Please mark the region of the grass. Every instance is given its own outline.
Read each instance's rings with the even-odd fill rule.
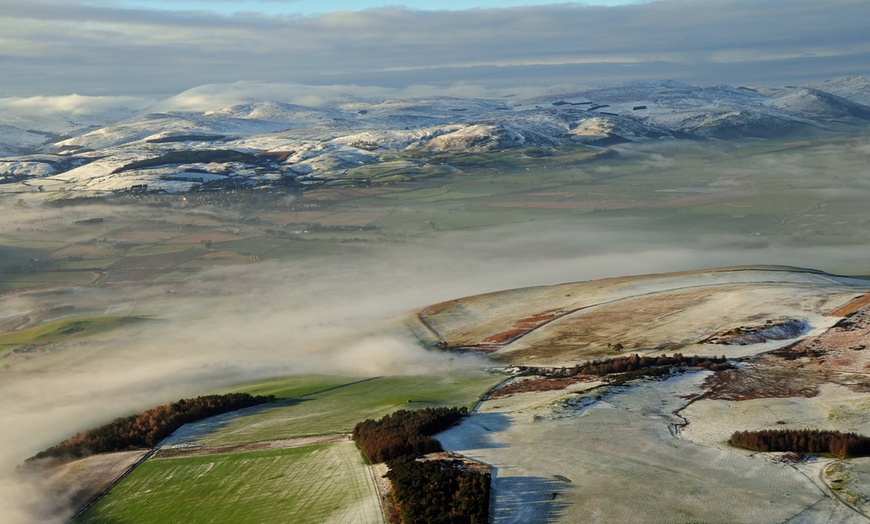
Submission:
[[[502,380],[502,376],[474,373],[457,372],[437,375],[382,377],[366,380],[358,380],[337,388],[294,399],[282,404],[264,409],[254,410],[249,414],[227,418],[216,424],[210,424],[200,438],[201,442],[207,445],[229,444],[338,433],[349,433],[357,423],[367,418],[377,418],[400,409],[422,409],[428,407],[474,406],[483,394]],[[237,391],[268,393],[274,391],[290,394],[294,390],[302,392],[317,389],[334,382],[336,377],[323,377],[323,382],[308,382],[292,376],[283,385],[280,380],[270,381],[267,386],[239,387]]]
[[[280,399],[292,398],[310,394],[358,381],[360,378],[328,375],[300,375],[270,379],[225,390],[218,393],[246,392],[255,395],[272,395]]]
[[[380,522],[380,512],[371,479],[362,457],[353,442],[285,449],[151,460],[140,466],[121,484],[76,522],[80,524],[114,522],[158,523],[175,522],[195,523],[216,522],[253,523],[288,522],[300,523],[341,522]]]
[[[40,272],[36,271],[31,273],[19,274],[5,281],[0,277],[0,291],[4,291],[14,289],[24,289],[49,286],[75,286],[91,284],[96,280],[98,274],[91,271],[48,271]]]
[[[141,319],[134,317],[98,317],[67,319],[63,319],[24,329],[0,335],[0,347],[8,347],[32,344],[47,344],[73,338],[79,338],[110,330]]]
[[[177,253],[186,251],[192,248],[202,248],[203,246],[199,244],[168,244],[160,243],[158,244],[144,244],[132,247],[126,252],[126,256],[160,255]]]
[[[62,260],[52,261],[50,264],[56,269],[64,271],[68,271],[85,270],[95,268],[107,268],[122,258],[120,257],[105,257],[101,258],[85,258],[73,260]]]

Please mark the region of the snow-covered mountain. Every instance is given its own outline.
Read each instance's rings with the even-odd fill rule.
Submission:
[[[870,121],[870,81],[862,77],[848,77],[809,87],[756,88],[723,86],[695,86],[671,81],[626,83],[588,88],[573,88],[530,97],[459,98],[454,96],[386,97],[342,95],[310,105],[276,101],[244,99],[225,107],[192,109],[177,104],[182,95],[137,112],[103,114],[76,119],[43,111],[29,120],[26,114],[0,109],[0,191],[178,191],[284,185],[300,187],[343,178],[351,170],[389,158],[425,159],[448,152],[481,152],[520,148],[584,144],[603,147],[613,143],[667,138],[724,139],[779,136],[809,128],[826,128],[833,123]]]

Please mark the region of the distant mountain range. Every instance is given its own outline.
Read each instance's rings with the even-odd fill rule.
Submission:
[[[813,128],[827,128],[835,123],[858,124],[870,120],[870,80],[863,77],[846,77],[807,87],[753,88],[721,85],[700,87],[672,81],[633,82],[530,97],[511,96],[489,99],[446,97],[387,99],[347,96],[313,107],[270,101],[252,101],[212,111],[116,111],[85,117],[52,115],[36,117],[10,111],[0,112],[0,192],[74,192],[219,190],[223,188],[315,185],[343,179],[349,170],[388,159],[425,162],[425,158],[448,152],[482,152],[521,148],[544,148],[581,144],[604,147],[623,142],[663,139],[720,139],[777,137]]]

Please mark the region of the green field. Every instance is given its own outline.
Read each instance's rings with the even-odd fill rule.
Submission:
[[[350,377],[326,375],[300,375],[298,376],[284,377],[265,380],[250,384],[221,391],[219,393],[245,392],[254,395],[272,395],[280,399],[294,398],[319,392],[329,389],[359,381],[358,377]]]
[[[76,523],[205,523],[209,522],[258,523],[288,522],[299,523],[351,522],[358,523],[381,523],[381,515],[371,478],[362,456],[353,442],[265,451],[255,451],[182,458],[151,459],[140,466],[120,485],[79,519]]]
[[[309,389],[327,389],[321,392],[295,398],[266,409],[252,409],[252,413],[225,417],[221,420],[206,421],[197,440],[206,445],[233,444],[316,435],[351,432],[356,423],[368,418],[379,418],[400,409],[416,410],[431,407],[474,406],[484,393],[504,379],[501,375],[457,372],[441,375],[382,377],[352,382],[344,386],[331,389],[321,388],[314,384],[297,384],[297,378],[289,378],[285,384],[275,381],[265,388],[237,388],[241,391],[268,394],[283,391],[285,395],[295,387],[302,391]]]
[[[113,329],[142,319],[131,317],[107,317],[100,317],[65,319],[46,323],[38,326],[0,335],[0,347],[11,347],[30,344],[48,344],[65,340],[73,337],[80,338]]]
[[[98,272],[90,271],[36,271],[17,275],[4,281],[0,278],[0,292],[9,290],[20,289],[28,289],[55,286],[80,286],[94,283],[98,276]]]
[[[76,522],[81,523],[125,522],[147,523],[182,522],[337,522],[381,522],[381,513],[369,472],[355,443],[349,441],[335,444],[319,444],[295,448],[215,454],[195,457],[155,458],[147,461]],[[467,372],[455,372],[442,375],[360,378],[319,375],[309,375],[271,379],[226,390],[276,396],[285,400],[274,406],[261,406],[188,425],[185,429],[197,435],[196,441],[205,445],[239,444],[294,437],[350,432],[356,423],[366,418],[377,418],[397,410],[456,405],[472,407],[487,390],[503,380],[504,376]]]

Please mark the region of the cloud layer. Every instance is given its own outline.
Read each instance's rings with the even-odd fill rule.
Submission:
[[[376,85],[401,87],[413,84],[467,82],[490,85],[549,85],[562,82],[590,83],[647,78],[670,78],[697,83],[773,83],[823,79],[848,74],[867,74],[870,61],[870,45],[866,38],[866,20],[870,18],[870,3],[847,0],[818,1],[666,0],[644,4],[608,7],[571,4],[459,11],[427,11],[387,8],[312,16],[270,16],[248,13],[226,16],[200,11],[164,11],[124,9],[64,0],[5,0],[0,15],[0,66],[6,73],[0,79],[0,94],[7,96],[57,95],[74,92],[91,95],[165,95],[203,84],[248,81]]]

